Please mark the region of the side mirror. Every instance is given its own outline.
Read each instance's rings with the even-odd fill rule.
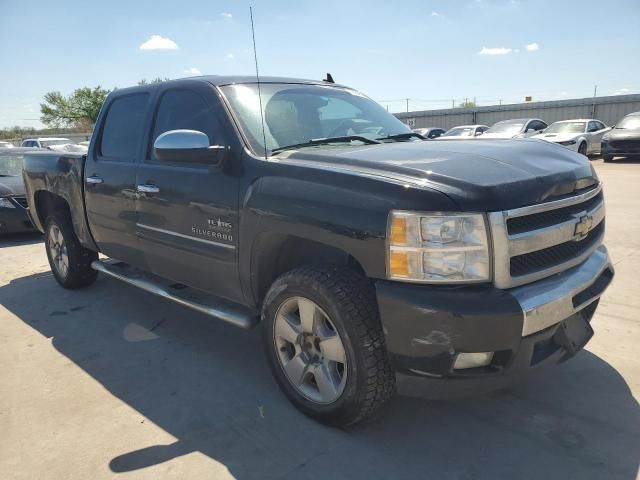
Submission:
[[[156,158],[162,161],[186,163],[196,163],[214,165],[220,165],[224,159],[227,150],[226,146],[215,145],[210,146],[208,136],[201,132],[193,130],[171,130],[164,133],[157,137],[154,143],[154,151]]]
[[[484,133],[481,131],[477,131],[476,133],[475,131],[475,136],[480,136]]]

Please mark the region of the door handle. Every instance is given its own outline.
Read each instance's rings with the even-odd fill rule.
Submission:
[[[91,176],[86,178],[86,183],[89,184],[101,184],[103,183],[103,179],[102,178],[95,175],[93,175]]]
[[[142,185],[137,185],[137,192],[142,193],[158,193],[160,192],[160,188],[155,185],[151,184],[144,184]]]

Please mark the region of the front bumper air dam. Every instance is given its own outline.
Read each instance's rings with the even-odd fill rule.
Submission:
[[[34,232],[36,231],[27,213],[27,210],[17,207],[15,208],[0,208],[0,235],[15,233]]]
[[[601,155],[624,156],[629,156],[631,157],[640,156],[640,147],[636,146],[625,146],[623,142],[616,142],[617,146],[613,147],[609,142],[601,142]]]
[[[593,334],[589,325],[599,298],[609,284],[614,274],[606,247],[601,246],[581,264],[564,272],[530,284],[507,290],[501,290],[489,285],[443,286],[428,286],[380,280],[376,282],[378,302],[387,348],[393,367],[397,372],[439,378],[463,378],[520,373],[532,368],[565,360],[581,349]],[[457,354],[467,352],[495,352],[491,363],[486,367],[453,370]]]

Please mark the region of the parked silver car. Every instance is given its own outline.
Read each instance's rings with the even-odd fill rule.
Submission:
[[[483,134],[483,139],[499,139],[524,138],[536,135],[548,127],[547,123],[539,119],[533,118],[522,118],[520,119],[516,119],[500,121],[496,123]]]
[[[443,135],[447,130],[437,127],[429,127],[427,128],[419,128],[413,129],[414,132],[419,134],[428,139],[434,139],[439,137]]]

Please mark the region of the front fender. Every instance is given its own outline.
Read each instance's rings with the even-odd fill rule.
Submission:
[[[455,204],[443,194],[434,190],[389,182],[373,177],[364,177],[353,174],[321,171],[288,165],[284,171],[287,175],[266,175],[256,180],[246,191],[240,216],[241,240],[240,272],[242,278],[249,279],[252,273],[251,260],[254,243],[266,234],[275,233],[279,235],[303,238],[342,251],[356,260],[369,278],[386,278],[386,231],[389,212],[393,209],[431,211],[455,210]]]

